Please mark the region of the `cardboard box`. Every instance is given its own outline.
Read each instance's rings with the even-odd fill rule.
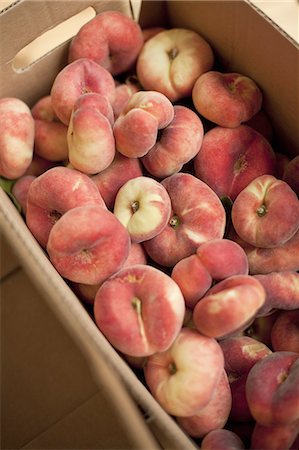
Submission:
[[[27,228],[22,218],[2,189],[0,195],[0,222],[2,237],[2,249],[12,247],[38,294],[39,302],[32,301],[32,293],[24,290],[28,280],[23,272],[16,273],[11,287],[15,289],[11,299],[2,283],[1,295],[4,306],[5,331],[2,341],[5,385],[11,394],[6,403],[10,407],[5,411],[10,421],[3,419],[5,435],[4,448],[122,448],[108,438],[106,414],[115,419],[117,428],[122,430],[123,448],[138,448],[191,449],[197,447],[155,401],[143,384],[102,335],[86,310],[56,271]],[[264,94],[264,107],[275,128],[275,147],[291,156],[299,154],[298,106],[299,102],[298,45],[248,1],[145,1],[140,6],[138,1],[28,1],[24,0],[15,2],[0,14],[1,43],[0,48],[1,76],[0,97],[15,96],[31,105],[43,95],[47,94],[57,73],[65,64],[69,40],[61,44],[23,70],[15,70],[12,65],[15,55],[25,46],[48,30],[89,6],[93,7],[96,13],[110,9],[118,9],[129,15],[135,14],[143,27],[158,25],[191,28],[204,36],[213,48],[217,59],[224,69],[244,73],[256,80]],[[69,368],[68,382],[55,384],[52,380],[60,374],[64,376],[63,367]],[[23,413],[14,417],[28,417],[28,424],[12,423],[14,412],[23,408]],[[33,397],[28,392],[31,375],[35,388]],[[49,366],[42,364],[45,351],[51,362]],[[5,371],[6,363],[10,369],[15,366],[16,373]],[[87,414],[90,419],[87,426],[84,422]],[[16,345],[26,341],[27,346]],[[104,391],[108,402],[104,404]]]

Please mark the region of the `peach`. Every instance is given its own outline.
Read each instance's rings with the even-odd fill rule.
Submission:
[[[202,244],[196,249],[196,254],[182,259],[173,267],[171,275],[180,287],[188,307],[193,308],[198,301],[207,291],[212,286],[213,280],[218,281],[233,275],[243,274],[248,275],[248,263],[246,255],[241,246],[234,242],[223,238],[221,239],[213,239]]]
[[[234,72],[230,73],[226,73],[214,70],[210,70],[200,75],[194,84],[192,91],[192,98],[195,108],[201,116],[222,127],[235,128],[252,118],[261,108],[263,99],[262,91],[253,79],[243,74]]]
[[[61,276],[73,282],[93,285],[101,283],[120,269],[124,263],[128,256],[130,247],[130,238],[127,231],[110,211],[98,205],[85,204],[68,210],[61,217],[53,226],[50,231],[46,248],[51,262]]]
[[[157,34],[161,32],[161,31],[165,31],[165,29],[164,27],[156,26],[157,27],[153,26],[155,27],[149,27],[142,29],[142,31],[144,42],[145,42],[156,35]]]
[[[171,203],[170,198],[166,189],[162,184],[152,178],[141,176],[128,180],[118,191],[115,199],[113,211],[115,215],[125,227],[128,231],[131,237],[132,242],[143,242],[154,237],[162,231],[167,226],[171,211]]]
[[[273,248],[261,248],[248,244],[239,237],[238,237],[236,233],[231,232],[230,237],[242,246],[247,256],[249,265],[249,270],[250,274],[265,274],[278,271],[299,271],[299,231],[297,231],[295,235],[284,244]]]
[[[244,444],[237,434],[232,431],[225,429],[217,429],[209,432],[203,439],[201,443],[201,450],[245,450]]]
[[[0,176],[11,180],[16,179],[24,175],[31,163],[33,157],[34,135],[34,121],[30,109],[27,104],[20,99],[12,97],[5,97],[0,99]]]
[[[202,145],[200,150],[194,159],[194,170],[197,177],[206,183],[216,192],[219,197],[229,196],[233,202],[239,193],[252,181],[259,176],[265,174],[275,175],[276,161],[274,152],[270,144],[262,135],[252,128],[243,124],[233,129],[217,126],[206,132],[203,139]]]
[[[187,417],[192,416],[200,412],[211,400],[218,384],[223,373],[223,355],[219,345],[216,340],[202,335],[198,331],[183,327],[171,347],[167,350],[163,352],[158,352],[148,357],[144,370],[146,384],[154,397],[163,408],[168,413],[178,417]]]
[[[116,82],[115,95],[115,99],[112,106],[115,120],[119,116],[129,100],[133,94],[141,90],[142,89],[136,77],[132,75],[127,77],[123,82]]]
[[[34,119],[42,120],[50,122],[57,121],[58,121],[58,119],[53,109],[51,95],[45,95],[37,100],[32,107],[31,110],[32,115]]]
[[[180,331],[183,322],[185,309],[183,297],[176,283],[165,273],[149,265],[138,264],[120,270],[103,283],[97,292],[94,305],[94,315],[97,326],[115,348],[130,356],[142,357],[165,351],[170,347]]]
[[[180,171],[184,165],[193,159],[200,149],[202,143],[204,131],[202,122],[198,116],[189,107],[178,105],[174,105],[174,117],[168,126],[161,130],[156,143],[142,159],[142,162],[148,172],[155,177],[162,178],[169,176]]]
[[[294,236],[299,228],[299,201],[295,192],[291,189],[287,183],[270,175],[262,175],[251,182],[240,192],[234,202],[231,212],[232,223],[237,234],[246,242],[256,247],[271,248],[276,247],[285,243]]]
[[[105,69],[95,62],[86,58],[81,58],[65,66],[56,76],[52,85],[50,94],[53,108],[55,113],[61,122],[68,126],[70,120],[73,107],[77,99],[82,95],[89,92],[95,92],[105,96],[112,103],[115,97],[115,83],[111,74]]]
[[[27,200],[28,192],[32,182],[35,180],[36,176],[32,175],[24,175],[17,179],[13,186],[11,191],[13,195],[21,207],[21,211],[25,214],[26,214],[27,204]]]
[[[246,382],[248,373],[255,363],[266,356],[272,353],[271,349],[263,343],[257,340],[247,336],[239,336],[226,338],[220,341],[220,345],[224,355],[225,367],[229,379],[232,399],[231,409],[229,419],[238,422],[246,422],[253,419],[246,398]]]
[[[257,313],[257,317],[267,315],[278,309],[283,310],[294,310],[299,308],[299,273],[292,271],[282,271],[280,272],[272,272],[268,274],[260,274],[254,275],[254,278],[258,280],[264,287],[266,294],[265,302]]]
[[[275,321],[271,329],[271,341],[274,351],[284,351],[295,352],[299,353],[299,307],[298,309],[287,311],[279,311],[278,316]]]
[[[34,150],[35,154],[49,161],[58,162],[68,159],[67,126],[59,122],[42,120],[40,119],[35,119],[35,131]]]
[[[222,428],[224,427],[228,419],[231,407],[232,399],[228,378],[225,371],[224,371],[217,385],[214,389],[211,399],[206,406],[199,411],[196,415],[188,417],[178,417],[177,422],[184,431],[192,437],[199,438],[203,437],[212,430]]]
[[[114,76],[122,73],[132,68],[143,45],[143,36],[142,31],[138,23],[131,18],[120,12],[116,11],[104,11],[96,16],[83,26],[72,40],[70,44],[68,55],[68,61],[71,62],[80,58],[87,58],[96,62],[102,66]]]
[[[193,86],[197,78],[203,73],[211,69],[214,63],[214,58],[213,51],[209,43],[200,35],[194,31],[182,28],[172,28],[158,33],[145,42],[138,56],[136,67],[137,76],[141,84],[145,90],[156,90],[164,94],[173,102],[191,95]]]
[[[249,407],[252,414],[257,423],[266,427],[286,425],[299,420],[299,411],[298,407],[299,401],[299,354],[294,352],[280,352],[276,351],[257,362],[248,373],[246,385],[246,396]]]
[[[285,169],[283,173],[283,179],[292,189],[297,195],[299,198],[299,155],[290,160],[286,165]]]
[[[244,123],[257,131],[264,136],[267,141],[271,143],[273,138],[273,126],[271,121],[269,117],[266,112],[262,109],[261,109],[254,115]]]
[[[275,153],[276,157],[276,177],[280,179],[283,179],[284,172],[287,166],[290,161],[290,158],[286,155],[280,152],[276,151]]]
[[[88,176],[74,169],[61,166],[57,166],[50,169],[40,175],[32,182],[28,192],[26,218],[27,225],[30,230],[42,247],[46,247],[50,230],[54,225],[66,211],[75,207],[89,204],[98,205],[105,209],[107,208],[96,186]]]
[[[80,96],[74,104],[67,132],[68,153],[69,161],[73,168],[90,175],[98,173],[107,168],[113,161],[115,154],[115,144],[111,122],[113,122],[113,110],[107,98],[97,93],[89,93]]]
[[[256,313],[263,304],[265,300],[265,291],[261,283],[250,275],[236,275],[227,278],[219,282],[212,287],[196,305],[193,312],[193,320],[196,328],[204,335],[218,339],[223,338],[239,330],[240,328],[247,327],[249,322],[254,319]]]
[[[162,232],[152,239],[143,243],[144,247],[149,256],[157,263],[167,267],[172,267],[180,260],[195,253],[198,246],[203,243],[213,239],[222,238],[224,234],[226,219],[225,210],[220,200],[210,187],[194,176],[187,173],[180,172],[162,180],[161,184],[165,187],[170,197],[172,206],[171,216],[167,225]]]
[[[116,195],[118,191],[128,180],[142,176],[143,172],[139,158],[129,158],[116,151],[114,159],[107,168],[95,175],[91,176],[91,178],[96,185],[100,193],[103,198],[108,209],[113,210]]]
[[[268,315],[264,316],[256,316],[252,323],[250,325],[244,332],[245,335],[257,340],[263,343],[270,348],[272,348],[271,337],[271,332],[273,325],[277,318],[280,312],[281,311],[277,310]]]
[[[162,93],[154,91],[139,91],[132,95],[119,116],[116,120],[113,129],[117,151],[128,157],[142,157],[155,145],[158,135],[158,131],[166,127],[173,120],[174,114],[174,109],[172,104]]]
[[[298,447],[299,420],[290,424],[277,426],[264,426],[256,423],[251,437],[251,444],[250,448],[253,450],[258,450],[262,449],[271,450],[282,450],[280,449],[289,450],[296,450]]]

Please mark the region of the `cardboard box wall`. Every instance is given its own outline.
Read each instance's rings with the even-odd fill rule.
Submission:
[[[5,427],[6,448],[117,448],[117,443],[108,440],[107,421],[103,421],[103,413],[115,420],[124,448],[155,448],[161,446],[166,449],[194,448],[192,441],[178,428],[173,420],[164,412],[131,370],[118,355],[95,326],[88,313],[49,262],[45,254],[38,245],[9,199],[1,189],[0,196],[0,220],[2,237],[1,254],[6,254],[2,249],[13,248],[26,274],[15,272],[13,298],[7,298],[5,287],[1,290],[3,330],[2,356],[5,391],[4,400],[8,389],[7,406],[2,423]],[[298,99],[299,92],[298,59],[298,45],[252,5],[244,1],[153,1],[142,2],[139,20],[142,26],[164,25],[191,28],[203,35],[213,47],[217,61],[227,70],[242,72],[256,80],[264,92],[264,107],[273,124],[277,148],[291,156],[299,154]],[[57,73],[65,65],[68,42],[59,46],[23,71],[15,71],[11,63],[18,51],[46,31],[90,5],[98,12],[116,8],[130,15],[138,10],[138,2],[120,1],[79,1],[26,1],[16,2],[0,15],[1,42],[0,47],[1,74],[0,97],[9,96],[19,97],[31,105],[43,95],[47,94]],[[32,302],[33,293],[27,291],[20,302],[18,286],[26,286],[26,275],[33,282],[38,293],[40,302]],[[54,383],[58,368],[69,367],[67,383]],[[13,423],[14,411],[25,408],[22,418],[27,416],[28,424]],[[44,347],[33,345],[39,340],[43,342],[51,364],[42,366],[40,360]],[[28,392],[29,380],[35,371],[42,376],[32,377],[35,387],[35,401]],[[81,419],[87,415],[92,418],[88,428]],[[1,263],[6,267],[10,259],[5,257]],[[13,371],[26,376],[10,377]],[[23,342],[29,345],[17,345]]]

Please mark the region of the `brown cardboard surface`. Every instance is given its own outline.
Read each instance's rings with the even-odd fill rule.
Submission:
[[[4,193],[0,190],[0,227],[36,289],[26,285],[24,272],[20,271],[5,279],[1,287],[1,298],[3,302],[3,332],[5,337],[3,351],[3,399],[2,420],[5,442],[16,448],[76,448],[74,442],[82,448],[92,448],[103,435],[110,439],[114,420],[117,424],[114,429],[125,433],[126,444],[144,448],[140,443],[149,442],[148,449],[155,446],[149,431],[153,432],[164,449],[195,449],[192,442],[154,400],[147,390],[99,331],[84,308],[50,263],[27,228],[21,217]],[[144,1],[141,12],[142,25],[166,25],[192,28],[200,32],[211,44],[224,67],[251,75],[264,90],[266,109],[275,126],[283,150],[291,155],[299,153],[298,125],[298,47],[245,1],[172,1],[168,2]],[[132,13],[130,3],[124,0],[111,2],[73,1],[23,1],[0,15],[1,35],[5,37],[0,46],[1,73],[0,96],[14,95],[31,104],[49,91],[52,82],[58,71],[65,63],[67,44],[62,45],[21,73],[12,72],[11,60],[18,51],[38,34],[89,5],[93,5],[98,11],[116,8]],[[107,393],[112,414],[107,422],[102,423],[106,431],[101,433],[101,418],[103,413],[101,400],[103,391]],[[142,408],[148,418],[146,427],[132,399]],[[86,428],[86,415],[90,415],[90,435]],[[27,21],[37,23],[36,28],[26,26]],[[117,410],[127,412],[114,419]],[[108,445],[118,445],[118,441],[110,441]]]
[[[0,282],[5,277],[18,268],[20,265],[18,258],[15,253],[12,249],[10,244],[9,243],[2,234],[0,231]],[[1,290],[0,293],[1,295]]]

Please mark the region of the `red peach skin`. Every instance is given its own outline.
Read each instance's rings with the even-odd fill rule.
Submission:
[[[52,104],[51,96],[49,94],[38,99],[34,104],[31,109],[31,112],[34,119],[44,120],[49,122],[58,121],[58,119],[53,109]]]
[[[185,309],[183,297],[176,283],[165,273],[149,265],[137,264],[121,270],[103,283],[96,295],[94,306],[94,315],[97,326],[115,348],[130,356],[146,356],[165,351],[172,345],[182,326]]]
[[[207,406],[213,395],[215,389],[218,384],[223,373],[223,356],[220,347],[216,340],[202,335],[195,330],[183,327],[171,347],[165,352],[155,353],[149,357],[145,366],[144,371],[146,383],[151,392],[154,397],[167,412],[178,417],[186,417],[194,415]]]
[[[114,123],[113,131],[114,133],[116,148],[122,155],[129,157],[143,157],[156,143],[159,130],[164,128],[172,122],[174,115],[174,110],[173,106],[166,96],[159,92],[155,91],[140,91],[133,94]]]
[[[242,74],[238,73],[227,73],[216,71],[208,71],[200,76],[196,81],[193,87],[192,93],[192,97],[195,108],[203,117],[216,124],[225,127],[234,128],[250,119],[261,109],[263,98],[262,92],[253,79]]]
[[[206,435],[203,439],[201,445],[201,450],[245,450],[245,446],[244,444],[237,434],[229,430],[225,429],[216,429],[218,430],[213,430]]]
[[[142,31],[138,23],[128,16],[118,11],[106,11],[97,15],[82,27],[72,41],[69,48],[68,61],[71,62],[83,57],[93,60],[102,66],[114,76],[129,70],[134,64],[141,49],[144,41]]]
[[[251,450],[258,450],[262,449],[269,450],[287,450],[291,449],[296,450],[298,447],[299,420],[290,424],[286,425],[266,427],[256,423],[251,437]]]
[[[94,285],[101,283],[120,269],[129,255],[130,245],[130,238],[126,230],[112,213],[98,205],[86,205],[73,208],[67,211],[53,226],[50,232],[46,248],[50,259],[55,268],[61,276],[73,282]]]
[[[132,76],[128,76],[124,82],[120,82],[116,81],[115,95],[115,99],[112,106],[115,120],[118,118],[122,111],[133,94],[141,90],[141,86],[140,86],[136,77]]]
[[[291,189],[287,183],[270,175],[263,175],[256,178],[252,181],[239,193],[232,206],[231,215],[232,223],[237,234],[246,242],[256,247],[271,248],[284,244],[295,235],[299,227],[299,201],[295,192]]]
[[[110,165],[106,169],[95,175],[91,176],[91,178],[98,188],[100,193],[103,198],[108,209],[113,210],[115,198],[119,189],[130,179],[138,177],[143,175],[142,167],[139,158],[129,158],[117,152],[116,153],[114,159]]]
[[[27,104],[18,98],[5,97],[0,99],[0,176],[13,180],[18,178],[25,174],[32,161],[34,148],[34,134],[35,124],[30,110]]]
[[[215,193],[204,183],[191,174],[180,172],[164,179],[161,183],[167,190],[171,200],[172,206],[172,210],[171,217],[168,224],[162,232],[154,238],[144,242],[145,250],[154,261],[164,266],[172,267],[180,260],[195,253],[198,246],[207,241],[214,239],[222,238],[224,234],[226,219],[224,207]]]
[[[150,174],[158,178],[164,178],[180,171],[184,165],[193,159],[200,149],[202,142],[204,131],[202,123],[199,117],[190,108],[179,105],[174,105],[174,117],[172,121],[167,127],[162,130],[157,142],[142,159],[142,163]]]
[[[28,192],[26,218],[26,224],[41,246],[46,247],[50,230],[55,223],[66,211],[75,207],[89,204],[98,205],[106,209],[106,206],[96,186],[88,176],[74,169],[61,166],[56,166],[39,175],[31,184]]]
[[[279,311],[278,315],[272,327],[271,332],[271,340],[272,346],[275,351],[286,351],[295,352],[299,353],[299,307],[298,309],[289,311]]]
[[[52,85],[50,94],[53,108],[55,113],[61,122],[68,126],[70,120],[72,109],[77,99],[82,95],[89,92],[95,92],[107,97],[110,103],[114,102],[115,96],[115,83],[111,74],[105,69],[95,62],[86,58],[81,58],[65,66],[57,75]]]
[[[232,398],[228,380],[225,370],[219,382],[215,388],[213,395],[209,403],[194,416],[186,417],[178,417],[177,422],[186,433],[192,437],[200,438],[205,436],[206,434],[215,429],[223,428],[228,420],[232,402]]]
[[[249,321],[255,318],[256,313],[263,304],[265,300],[265,291],[261,283],[249,275],[237,275],[226,278],[214,285],[196,305],[193,312],[193,319],[196,329],[205,335],[218,339],[225,337],[248,325]]]
[[[284,352],[274,352],[257,362],[248,373],[246,385],[246,396],[250,410],[257,423],[264,426],[277,426],[290,424],[299,419],[299,382],[299,354],[294,352]]]
[[[292,188],[295,193],[299,196],[299,155],[292,159],[287,163],[283,173],[282,179]]]
[[[35,180],[36,176],[32,175],[23,175],[23,176],[17,179],[12,188],[12,193],[15,198],[20,205],[23,213],[26,214],[27,204],[27,198],[29,189],[33,181]]]
[[[252,128],[243,124],[233,129],[217,126],[206,132],[204,136],[201,148],[194,160],[194,168],[196,176],[205,182],[216,192],[219,197],[228,196],[234,201],[238,194],[253,180],[259,176],[266,174],[274,175],[276,170],[276,160],[274,152],[269,142],[258,132]]]
[[[49,161],[58,162],[65,161],[68,157],[67,129],[66,125],[59,122],[35,119],[35,131],[34,150],[35,154]]]
[[[257,313],[257,317],[261,317],[270,314],[277,309],[282,310],[294,310],[299,308],[299,273],[292,271],[283,271],[281,272],[272,272],[268,274],[264,274],[254,275],[254,278],[258,280],[264,287],[266,294],[266,299],[264,304]]]

